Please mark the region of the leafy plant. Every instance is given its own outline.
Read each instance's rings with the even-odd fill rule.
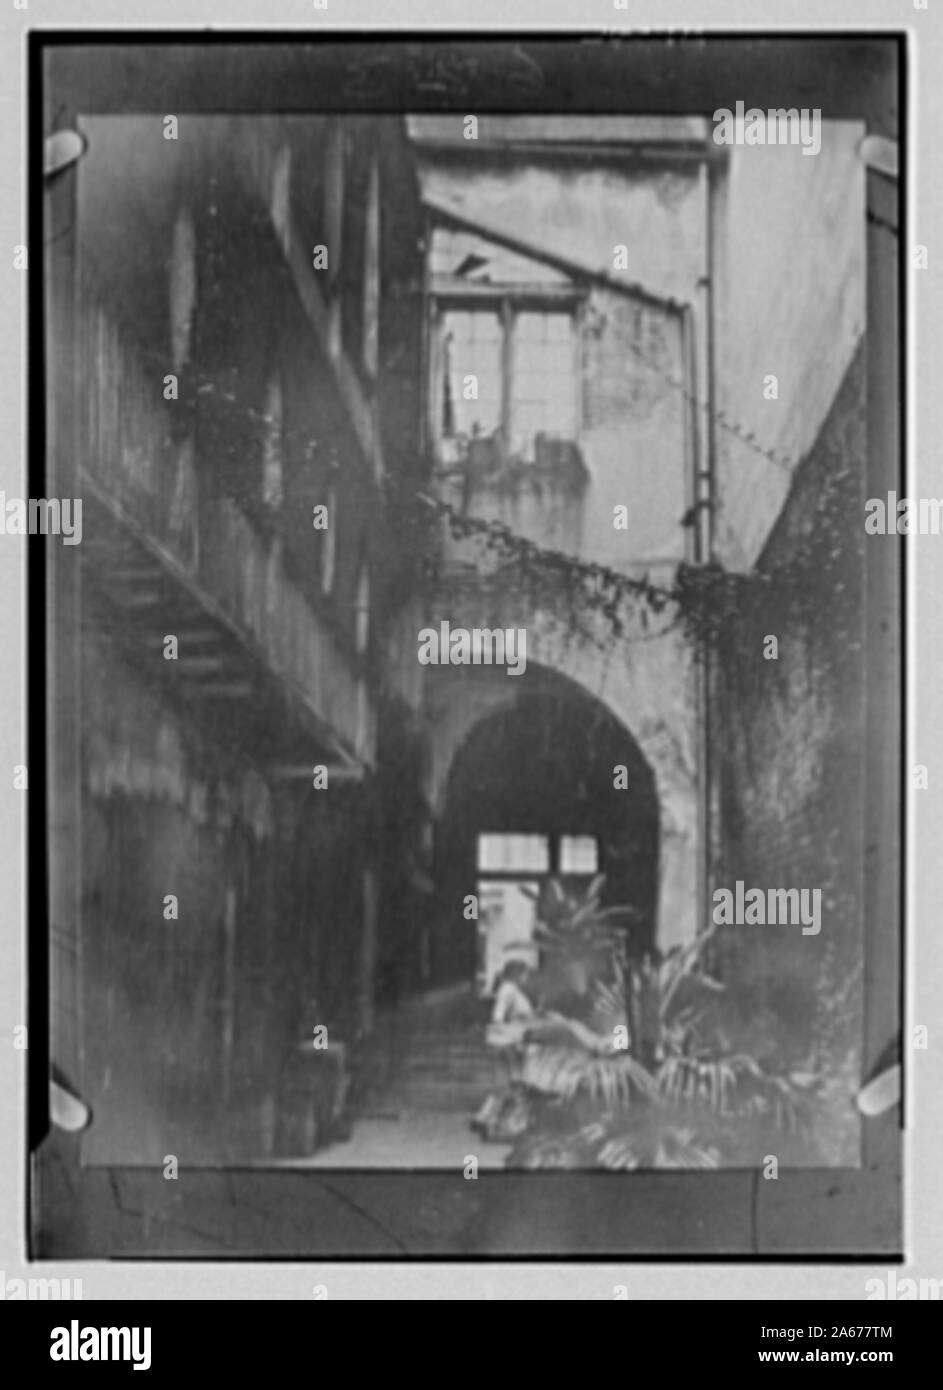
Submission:
[[[730,1049],[717,1005],[725,987],[706,970],[704,961],[712,930],[689,945],[634,961],[626,960],[619,921],[628,919],[627,909],[601,908],[602,877],[598,877],[581,898],[555,882],[538,898],[539,920],[534,936],[550,960],[537,975],[538,985],[564,979],[577,1006],[572,1014],[548,1009],[528,1028],[519,1081],[529,1093],[552,1100],[553,1134],[542,1123],[552,1111],[534,1107],[534,1120],[508,1157],[511,1166],[601,1166],[607,1168],[714,1167],[751,1127],[799,1134],[807,1122],[819,1080],[811,1071],[772,1072],[747,1053]]]
[[[647,1168],[715,1168],[719,1165],[720,1153],[716,1146],[706,1142],[695,1126],[681,1123],[669,1112],[653,1112],[645,1127],[627,1128],[598,1123],[583,1130],[584,1139],[592,1146],[601,1167],[616,1170]]]
[[[559,880],[551,879],[544,890],[522,889],[537,905],[539,914],[533,939],[545,950],[570,955],[589,951],[610,950],[619,946],[621,934],[618,923],[632,913],[627,907],[601,907],[601,896],[605,881],[605,875],[596,875],[584,892],[568,892]]]
[[[537,906],[537,920],[531,944],[540,948],[542,963],[531,984],[546,1008],[562,1002],[587,1001],[596,983],[611,971],[611,962],[621,949],[625,926],[635,913],[628,907],[601,907],[601,896],[606,877],[598,875],[584,891],[569,891],[554,878],[541,890],[521,889]]]
[[[573,1100],[582,1095],[608,1109],[619,1107],[627,1108],[636,1100],[647,1099],[654,1102],[657,1095],[657,1085],[650,1073],[627,1052],[608,1055],[588,1054],[578,1044],[568,1047],[530,1046],[526,1051],[520,1079],[535,1090],[556,1095],[566,1100]]]

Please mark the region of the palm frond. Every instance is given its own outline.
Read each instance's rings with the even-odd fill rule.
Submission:
[[[571,1101],[582,1095],[608,1109],[629,1107],[634,1100],[645,1099],[652,1101],[658,1098],[656,1081],[645,1067],[625,1051],[606,1056],[595,1055],[569,1047],[538,1047],[527,1049],[521,1068],[521,1081],[533,1089]]]
[[[675,1124],[670,1121],[652,1127],[625,1130],[613,1133],[600,1144],[596,1156],[600,1166],[612,1170],[636,1170],[642,1168],[665,1169],[713,1169],[719,1167],[721,1155],[716,1147],[704,1142],[694,1127]]]

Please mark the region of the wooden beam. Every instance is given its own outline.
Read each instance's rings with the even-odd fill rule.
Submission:
[[[452,275],[433,275],[430,279],[430,295],[445,297],[452,301],[465,299],[470,302],[486,301],[497,303],[504,299],[527,300],[541,305],[559,303],[565,306],[574,306],[584,299],[585,291],[582,286],[571,284],[563,285],[552,283],[510,283],[468,280]]]
[[[528,259],[544,264],[580,282],[597,285],[622,296],[661,310],[666,313],[681,314],[685,306],[680,301],[653,292],[636,283],[618,277],[605,271],[596,270],[551,251],[537,242],[506,231],[439,200],[426,193],[421,200],[433,221],[465,231],[510,250]]]

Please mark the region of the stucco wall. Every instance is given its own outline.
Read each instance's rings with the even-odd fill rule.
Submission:
[[[680,524],[690,503],[692,462],[687,451],[685,402],[676,385],[683,376],[683,347],[679,315],[596,285],[579,312],[579,447],[587,475],[584,486],[554,485],[554,478],[475,480],[470,490],[458,480],[443,493],[452,501],[462,498],[469,513],[497,518],[537,543],[618,568],[685,558],[691,534]],[[655,165],[646,171],[630,166],[572,166],[561,154],[550,167],[520,158],[497,166],[461,151],[449,156],[422,160],[419,180],[426,196],[495,231],[517,237],[591,271],[598,271],[684,303],[692,302],[703,267],[706,230],[702,185],[695,164]],[[627,526],[615,530],[613,509],[620,504],[628,509]],[[614,269],[614,249],[625,247],[626,269]]]
[[[497,520],[535,543],[586,560],[629,571],[648,564],[674,564],[685,558],[691,532],[680,524],[690,503],[682,393],[666,384],[666,376],[680,377],[682,344],[679,320],[604,289],[593,289],[579,316],[580,456],[585,474],[578,478],[570,467],[454,477],[437,484],[441,497],[473,516]],[[626,508],[615,527],[615,507]]]
[[[802,888],[821,891],[821,930],[816,936],[789,925],[721,927],[719,945],[726,961],[720,973],[729,983],[728,1019],[734,1041],[787,1067],[817,1070],[825,1082],[826,1104],[806,1160],[857,1164],[859,1128],[852,1102],[861,1077],[862,997],[864,958],[864,778],[869,752],[865,739],[863,516],[863,421],[864,353],[861,346],[760,561],[758,575],[746,579],[717,655],[713,744],[720,795],[722,850],[715,881],[718,887]],[[764,639],[770,634],[778,638],[778,660],[764,660]]]
[[[820,154],[806,157],[799,146],[734,146],[717,170],[714,203],[715,374],[718,411],[779,456],[800,460],[814,443],[849,366],[865,324],[864,249],[865,245],[864,168],[856,151],[864,130],[858,123],[823,120]],[[766,461],[722,426],[717,428],[717,555],[728,568],[746,569],[755,563],[789,491],[791,470]],[[764,399],[764,378],[773,373],[778,379],[778,400]]]
[[[438,485],[443,498],[472,515],[498,519],[536,544],[628,572],[650,566],[655,582],[665,582],[688,550],[691,534],[681,523],[690,500],[690,458],[685,433],[685,403],[676,383],[682,378],[683,346],[678,315],[596,284],[580,311],[580,451],[588,478],[568,493],[545,478],[451,480]],[[421,626],[447,617],[455,626],[524,626],[529,661],[565,676],[603,702],[637,741],[655,776],[660,814],[656,940],[663,949],[692,938],[698,926],[696,684],[690,650],[678,631],[656,638],[629,622],[623,636],[615,636],[606,619],[584,611],[574,616],[571,596],[526,592],[509,575],[488,579],[487,562],[472,543],[446,541],[447,565],[457,571],[478,568],[479,582],[439,592],[427,605]],[[580,266],[642,284],[648,292],[686,303],[694,300],[704,267],[706,224],[703,185],[696,164],[569,163],[559,151],[551,164],[519,157],[495,162],[464,148],[421,158],[420,183],[426,197],[487,229],[527,241]],[[457,713],[449,701],[432,699],[433,795],[440,792],[454,752],[472,723],[501,696],[494,679]],[[628,508],[628,527],[615,530],[612,510],[619,504]],[[626,270],[614,270],[614,247],[627,247]]]
[[[650,293],[687,302],[693,298],[697,281],[703,270],[704,234],[702,198],[696,164],[659,165],[653,160],[648,168],[609,164],[569,165],[562,151],[552,165],[528,162],[525,155],[514,163],[491,164],[476,155],[471,141],[461,150],[447,156],[424,156],[419,167],[422,193],[472,220],[479,219],[511,236],[521,236],[591,271],[613,272],[613,247],[623,244],[627,250],[626,280],[642,284]]]
[[[361,981],[361,871],[370,858],[371,837],[357,790],[340,784],[319,792],[275,779],[225,732],[164,696],[151,676],[112,645],[99,628],[87,632],[83,650],[81,994],[86,1023],[80,1092],[92,1107],[92,1122],[83,1137],[83,1155],[88,1162],[163,1164],[165,1154],[175,1154],[182,1165],[299,1154],[303,1127],[314,1113],[329,1114],[333,1062],[302,1045],[316,1023],[328,1027],[331,1040],[351,1043],[357,1031]],[[307,1095],[297,1092],[296,1067],[303,1064]],[[176,896],[176,917],[164,917],[165,897]]]

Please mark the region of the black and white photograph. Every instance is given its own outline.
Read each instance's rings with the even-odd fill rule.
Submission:
[[[904,773],[903,536],[937,535],[943,504],[906,493],[902,279],[928,250],[901,250],[904,48],[899,34],[552,37],[34,34],[31,43],[30,496],[3,499],[5,532],[30,537],[30,1228],[34,1259],[709,1257],[898,1259],[903,1251],[903,1076],[933,1044],[932,1019],[904,1018],[903,799],[931,775],[916,750]]]

